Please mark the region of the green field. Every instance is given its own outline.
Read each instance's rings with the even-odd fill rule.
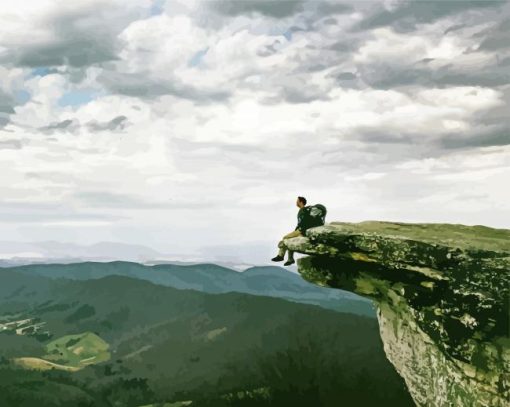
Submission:
[[[90,332],[86,332],[75,335],[67,335],[50,342],[46,346],[47,354],[42,358],[61,365],[81,368],[90,365],[110,360],[109,344],[95,334]]]

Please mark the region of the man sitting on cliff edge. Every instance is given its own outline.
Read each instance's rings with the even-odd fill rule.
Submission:
[[[307,224],[307,212],[305,208],[307,202],[306,198],[299,196],[296,201],[296,205],[300,208],[297,215],[298,223],[294,231],[286,234],[278,244],[279,252],[277,256],[270,260],[277,262],[284,260],[285,252],[288,251],[288,258],[284,265],[288,266],[295,263],[294,258],[294,252],[287,248],[284,241],[286,239],[305,235],[306,229],[308,229]]]

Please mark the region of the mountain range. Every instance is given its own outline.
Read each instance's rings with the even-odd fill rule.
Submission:
[[[244,274],[212,265],[200,268],[150,267],[129,263],[117,262],[108,264],[40,265],[0,269],[0,406],[119,406],[134,407],[167,401],[192,401],[192,406],[242,406],[311,405],[336,406],[341,398],[346,404],[412,406],[404,384],[385,357],[375,318],[325,309],[321,306],[297,303],[280,298],[231,291],[214,294],[191,289],[178,289],[138,278],[132,275],[171,276],[176,281],[199,285],[211,278],[217,282],[214,289],[221,290],[233,281],[230,277]],[[279,271],[284,276],[280,283],[288,291],[287,272],[264,269],[248,271],[244,278],[260,291],[263,282]],[[252,394],[250,399],[224,396],[239,393]]]
[[[54,278],[63,278],[79,280],[95,279],[113,275],[129,277],[145,280],[161,285],[182,289],[190,289],[210,293],[218,293],[236,292],[275,297],[303,303],[319,305],[325,308],[375,317],[375,311],[370,301],[346,291],[319,287],[303,280],[300,276],[283,268],[271,266],[263,267],[251,267],[241,273],[225,267],[213,264],[180,265],[170,264],[162,264],[150,266],[131,262],[116,261],[107,263],[95,262],[87,262],[68,264],[43,264],[19,266],[11,268],[19,273]]]

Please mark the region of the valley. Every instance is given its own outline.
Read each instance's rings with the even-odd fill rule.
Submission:
[[[345,399],[359,400],[365,398],[367,402],[389,402],[397,406],[412,406],[403,382],[386,359],[378,333],[376,320],[369,316],[349,313],[275,297],[236,292],[208,293],[190,289],[179,289],[117,274],[85,279],[50,278],[12,268],[0,269],[0,314],[4,325],[14,322],[7,331],[0,334],[0,405],[13,405],[13,396],[25,402],[36,399],[39,406],[52,406],[57,397],[61,405],[108,406],[141,406],[150,404],[192,401],[194,406],[216,405],[221,406],[248,405],[253,402],[269,406],[284,400],[302,405],[319,402],[333,406],[340,395]],[[49,337],[16,333],[13,328],[37,325],[42,326]],[[37,388],[20,393],[16,390],[34,382],[39,383]],[[62,397],[62,390],[68,399]]]

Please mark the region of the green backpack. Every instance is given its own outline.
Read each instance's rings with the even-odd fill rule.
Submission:
[[[327,212],[327,210],[325,206],[321,204],[316,204],[307,207],[307,220],[306,225],[307,223],[308,228],[319,226],[325,225],[325,219]]]

